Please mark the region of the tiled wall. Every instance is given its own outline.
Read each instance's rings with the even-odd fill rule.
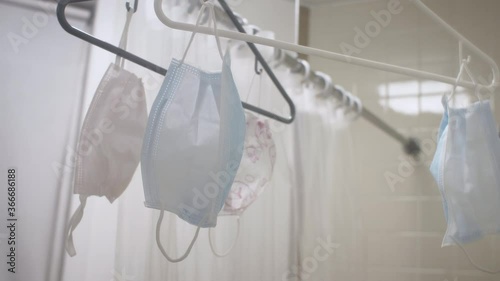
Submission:
[[[358,191],[363,223],[363,246],[360,250],[363,258],[359,268],[365,272],[366,280],[429,281],[500,280],[500,276],[490,275],[474,270],[461,250],[455,247],[440,248],[446,226],[439,191],[428,169],[435,149],[434,137],[442,115],[441,94],[450,87],[443,84],[322,59],[309,56],[313,69],[323,71],[332,76],[333,81],[356,93],[361,98],[365,106],[404,134],[414,136],[427,143],[428,147],[424,152],[420,163],[409,163],[400,145],[364,120],[360,120],[352,125],[356,152],[356,173],[361,186],[352,187]],[[360,57],[456,77],[458,70],[458,43],[433,21],[406,0],[401,0],[402,13],[392,15],[391,21],[356,55]],[[500,63],[500,0],[440,0],[424,2],[448,22]],[[388,0],[337,5],[331,4],[312,6],[309,43],[313,47],[340,52],[342,43],[354,45],[355,27],[364,29],[366,24],[374,20],[371,11],[377,12],[387,8]],[[500,269],[500,239],[491,238],[466,247],[479,264],[492,269]],[[488,77],[488,67],[476,57],[472,56],[471,66],[477,76]],[[386,178],[387,175],[397,175],[400,181],[392,185]],[[342,281],[353,280],[360,281],[351,276]]]

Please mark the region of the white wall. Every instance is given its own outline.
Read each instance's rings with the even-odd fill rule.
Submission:
[[[356,89],[365,106],[400,131],[424,141],[431,142],[431,146],[422,156],[422,163],[401,172],[397,170],[407,161],[400,145],[364,120],[360,120],[352,125],[356,154],[356,172],[361,182],[360,186],[353,187],[361,194],[364,244],[359,253],[363,258],[361,264],[352,265],[363,275],[363,280],[427,281],[462,280],[498,280],[499,277],[480,273],[471,266],[462,252],[457,248],[441,248],[441,242],[446,226],[439,191],[428,169],[436,146],[432,142],[442,115],[441,94],[450,88],[440,83],[418,80],[410,77],[383,72],[331,61],[310,57],[312,68],[330,74],[334,82],[352,90]],[[432,21],[407,1],[402,1],[403,12],[393,16],[389,24],[361,50],[360,57],[402,66],[436,72],[445,75],[456,76],[458,69],[458,44]],[[442,17],[500,63],[499,34],[500,18],[498,14],[500,2],[493,0],[442,0],[438,1],[424,1]],[[341,43],[354,44],[355,27],[364,28],[373,18],[369,12],[387,9],[387,0],[352,4],[313,6],[311,12],[310,46],[342,53]],[[469,246],[473,258],[483,265],[493,269],[500,269],[500,239],[491,239]],[[477,75],[488,77],[488,68],[476,57],[472,57],[472,67]],[[393,188],[384,176],[392,173],[403,178]],[[342,281],[353,280],[362,281],[351,276]],[[386,102],[383,95],[390,95]]]
[[[296,42],[296,27],[296,3],[300,1],[288,0],[229,0],[225,2],[234,4],[230,6],[234,9],[233,10],[249,20],[249,23],[259,26],[263,30],[270,30],[276,33],[276,39],[294,43]]]

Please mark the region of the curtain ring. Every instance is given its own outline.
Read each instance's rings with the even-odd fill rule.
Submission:
[[[314,73],[319,79],[323,81],[324,85],[323,89],[317,94],[319,96],[323,98],[327,98],[332,85],[331,77],[325,73],[319,71],[315,71]]]

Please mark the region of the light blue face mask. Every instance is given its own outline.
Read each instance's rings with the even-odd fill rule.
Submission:
[[[178,262],[187,257],[198,235],[200,227],[216,227],[217,216],[222,207],[231,187],[242,157],[246,127],[245,117],[237,89],[231,72],[229,51],[223,58],[218,35],[216,37],[220,55],[223,60],[221,73],[208,73],[183,62],[196,33],[193,34],[183,58],[179,61],[174,59],[169,67],[167,75],[151,110],[143,146],[141,163],[146,206],[161,211],[156,230],[157,243],[163,255],[171,262]],[[172,212],[187,222],[198,227],[195,235],[186,253],[178,259],[172,259],[166,253],[160,241],[160,229],[164,211]],[[214,23],[215,35],[217,31],[213,3],[206,1],[203,5],[197,21],[197,27],[205,9],[209,7],[211,19]]]
[[[443,207],[446,221],[448,221],[448,209],[446,199],[444,195],[443,184],[439,184],[443,180],[439,169],[442,167],[441,162],[442,155],[444,146],[446,142],[446,138],[442,135],[447,136],[448,120],[448,107],[447,98],[445,94],[442,99],[443,109],[444,107],[444,113],[439,127],[437,141],[438,139],[436,151],[433,159],[431,163],[430,170],[435,180],[438,184],[438,187],[442,196],[443,203]]]
[[[430,167],[431,172],[435,179],[442,196],[443,206],[447,224],[447,229],[443,241],[442,246],[458,245],[464,252],[470,261],[477,269],[489,273],[500,273],[496,271],[492,271],[477,265],[470,257],[463,245],[481,239],[486,236],[500,233],[500,141],[489,101],[479,101],[466,108],[453,109],[448,107],[447,97],[443,97],[445,112],[439,128],[437,149]]]

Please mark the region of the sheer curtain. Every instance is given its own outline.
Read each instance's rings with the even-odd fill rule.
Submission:
[[[78,256],[66,259],[64,280],[273,280],[324,280],[332,278],[334,269],[341,273],[353,271],[352,261],[358,258],[350,255],[352,248],[358,245],[356,231],[360,224],[353,223],[357,212],[355,196],[351,187],[353,182],[349,124],[342,116],[340,107],[330,101],[317,100],[315,96],[318,90],[302,83],[303,77],[276,65],[275,72],[294,100],[298,110],[297,119],[291,126],[269,120],[277,150],[277,157],[272,181],[258,199],[241,217],[241,232],[234,249],[224,258],[214,257],[208,242],[208,230],[202,229],[189,258],[178,264],[169,263],[161,254],[156,245],[155,229],[159,211],[145,208],[140,167],[125,193],[112,205],[101,198],[90,198],[84,218],[74,235]],[[133,53],[167,67],[171,57],[181,57],[191,33],[172,30],[160,24],[153,13],[152,0],[140,2],[139,10],[132,19],[128,48]],[[242,99],[284,116],[289,114],[288,107],[266,74],[256,75],[253,67],[255,58],[245,45],[232,42],[231,49],[233,74]],[[161,238],[167,252],[172,256],[180,256],[188,246],[197,228],[166,212],[162,225]],[[97,8],[96,27],[105,22],[114,22],[114,28],[96,30],[96,35],[116,43],[125,18],[123,3],[100,1]],[[189,52],[187,62],[203,68],[221,64],[213,37],[198,34]],[[147,93],[148,103],[151,107],[164,77],[127,62],[125,67],[143,79]],[[236,219],[229,217],[220,217],[215,232],[215,239],[219,249],[228,248],[236,236]],[[93,50],[92,59],[94,77],[88,84],[90,98],[112,56],[99,50]],[[198,13],[187,14],[187,4],[182,1],[169,1],[168,14],[177,20],[194,22]],[[264,55],[272,62],[273,48],[261,48]],[[274,33],[262,31],[261,36],[273,37]],[[319,257],[317,247],[322,249]]]
[[[352,112],[345,112],[344,108],[332,100],[321,99],[316,96],[321,90],[306,84],[301,84],[292,74],[293,96],[298,111],[297,118],[293,125],[293,134],[292,143],[287,148],[292,159],[294,179],[294,192],[296,196],[294,212],[297,226],[294,239],[297,255],[284,280],[365,280],[365,276],[356,265],[364,257],[356,254],[363,243],[359,236],[362,223],[357,199],[355,167],[353,161],[353,148],[350,127]]]
[[[56,280],[59,275],[60,265],[63,258],[62,250],[63,228],[66,222],[67,209],[72,177],[73,155],[70,150],[75,144],[78,125],[81,118],[83,79],[85,75],[88,55],[88,45],[79,40],[74,40],[64,33],[57,22],[53,7],[48,5],[43,9],[27,9],[21,4],[0,1],[0,34],[4,37],[0,41],[0,80],[2,87],[0,98],[0,166],[2,173],[2,186],[0,196],[0,217],[2,224],[0,231],[0,249],[2,264],[0,268],[0,281],[19,280]],[[7,226],[8,213],[7,188],[7,169],[16,169],[17,188],[16,193],[16,245],[7,242],[10,235]],[[69,16],[75,26],[87,31],[88,26],[85,12],[72,10],[73,14],[81,15],[80,19]],[[16,249],[16,274],[8,272],[7,257],[13,245]]]

